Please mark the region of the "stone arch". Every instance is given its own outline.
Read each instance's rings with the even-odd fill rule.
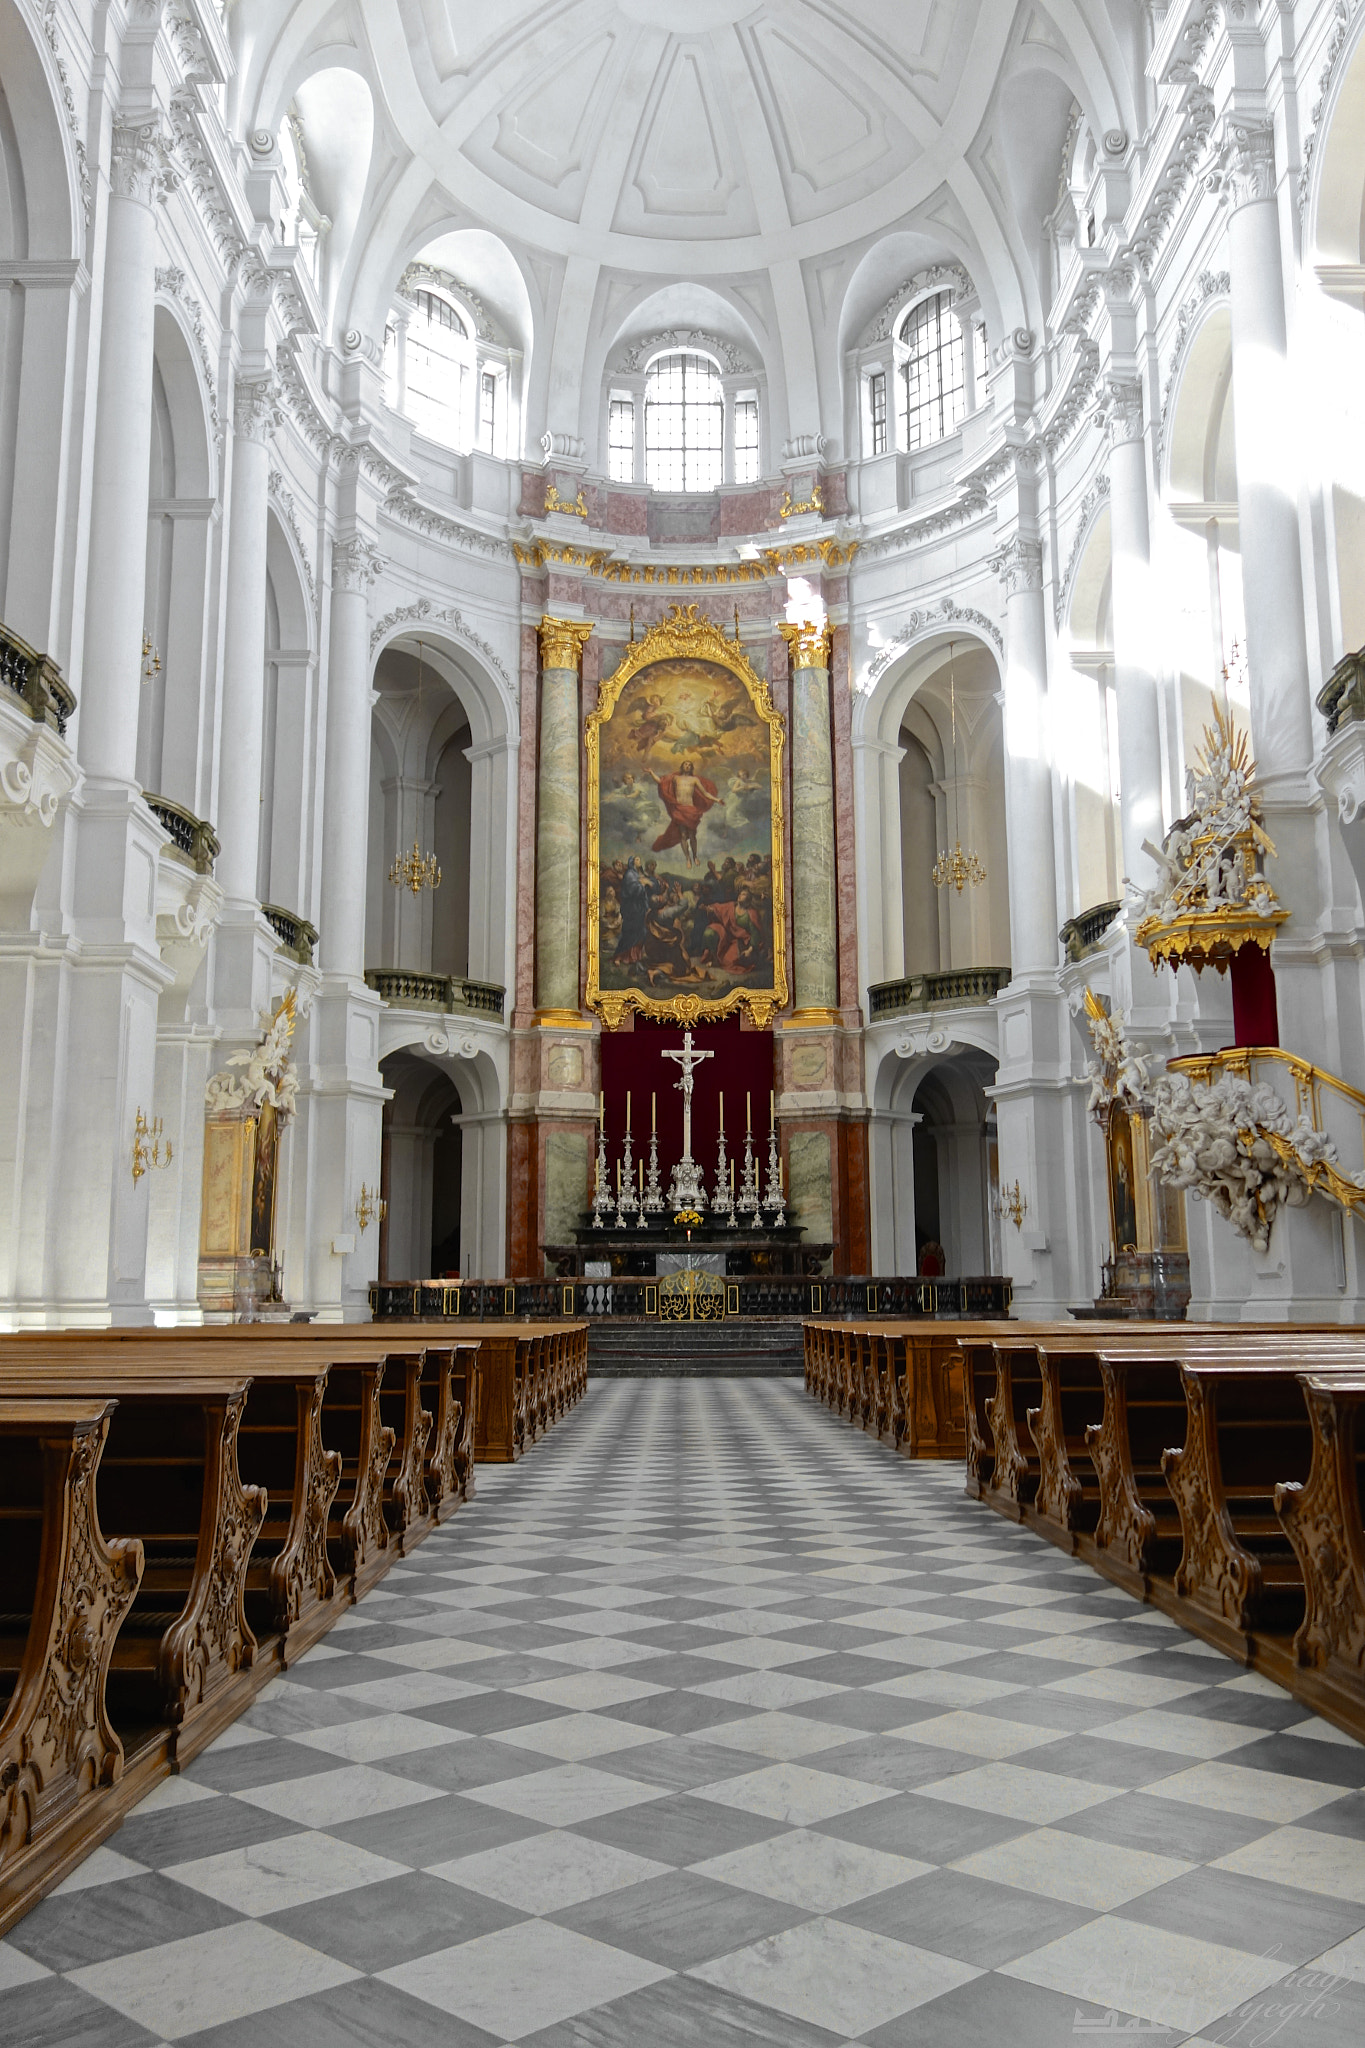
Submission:
[[[460,775],[463,799],[463,766],[468,768],[467,803],[468,828],[466,958],[460,970],[472,979],[507,987],[512,976],[514,900],[509,879],[515,872],[517,730],[509,686],[491,665],[498,659],[457,613],[422,605],[401,608],[380,622],[372,638],[375,678],[387,656],[392,669],[402,663],[407,689],[417,677],[419,651],[426,685],[442,692],[420,734],[411,719],[386,720],[384,704],[377,706],[372,732],[390,724],[392,799],[406,798],[430,812],[442,799],[400,784],[433,782],[433,770],[458,731],[450,704],[457,703],[468,726]],[[370,938],[391,930],[382,917],[383,886],[374,879],[392,856],[384,851],[391,839],[397,849],[397,812],[380,810],[387,829],[370,843],[370,924],[377,908],[381,917]],[[396,922],[386,946],[424,946],[429,960],[432,933],[430,907],[423,905],[427,928],[404,935]],[[427,962],[395,958],[384,965],[425,966]],[[372,787],[382,764],[372,763]]]
[[[314,853],[312,826],[320,784],[320,761],[317,669],[317,623],[309,568],[284,506],[282,482],[274,477],[267,519],[266,571],[267,581],[262,797],[257,889],[260,899],[315,922]]]
[[[1306,245],[1319,265],[1360,265],[1365,247],[1361,201],[1365,186],[1365,18],[1352,21],[1332,62],[1314,133],[1310,136],[1306,152],[1308,160],[1302,196],[1306,205]]]
[[[211,653],[209,644],[219,482],[217,441],[206,395],[196,337],[178,300],[159,290],[153,321],[152,413],[143,634],[155,654],[140,694],[137,767],[143,786],[206,816],[208,760],[204,681]]]
[[[386,1084],[395,1092],[385,1107],[381,1186],[390,1211],[380,1252],[388,1278],[428,1278],[444,1191],[444,1215],[458,1214],[458,1271],[470,1278],[500,1278],[505,1264],[507,1070],[504,1047],[490,1046],[486,1025],[447,1035],[445,1031],[389,1012],[382,1026],[380,1063]],[[425,1252],[421,1271],[399,1271],[395,1261],[411,1260]]]
[[[937,1124],[977,1122],[978,1155],[964,1157],[961,1142],[946,1163],[951,1172],[950,1205],[962,1214],[964,1183],[968,1193],[965,1209],[972,1228],[946,1243],[951,1276],[999,1269],[999,1246],[992,1232],[990,1197],[993,1187],[993,1110],[985,1092],[994,1082],[998,1062],[997,1025],[993,1011],[955,1014],[947,1027],[931,1017],[908,1018],[869,1046],[868,1094],[871,1106],[871,1168],[873,1187],[873,1270],[914,1273],[921,1239],[938,1233],[925,1228],[916,1193],[924,1175],[917,1172],[917,1153],[923,1153],[921,1085],[936,1075],[952,1101],[960,1096],[967,1106],[958,1115],[937,1118]],[[938,1194],[949,1176],[935,1174]]]

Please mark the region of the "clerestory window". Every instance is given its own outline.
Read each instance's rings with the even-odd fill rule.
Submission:
[[[654,359],[645,378],[645,480],[652,489],[674,492],[711,490],[721,485],[723,475],[724,401],[720,370],[709,358],[691,352],[673,352]]]
[[[951,309],[950,294],[944,291],[913,306],[901,326],[899,338],[906,352],[900,369],[900,419],[903,446],[913,452],[956,432],[966,411],[964,352],[961,325]]]
[[[453,304],[441,294],[425,289],[415,292],[406,345],[407,412],[415,427],[435,440],[454,447],[467,447],[471,438],[470,399],[471,351],[467,327]]]
[[[609,402],[608,427],[608,472],[611,481],[632,483],[635,476],[635,401],[628,397],[612,397]]]

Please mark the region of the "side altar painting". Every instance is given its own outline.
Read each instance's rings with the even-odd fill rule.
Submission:
[[[738,646],[688,606],[651,631],[600,686],[598,707],[587,720],[589,834],[588,1001],[613,1029],[629,1009],[688,1023],[745,1008],[760,1027],[787,1001],[781,761],[784,731],[765,684]]]

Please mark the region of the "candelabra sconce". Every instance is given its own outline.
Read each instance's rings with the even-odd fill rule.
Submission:
[[[131,1174],[135,1185],[148,1170],[165,1168],[173,1161],[173,1148],[171,1141],[163,1141],[163,1121],[159,1116],[148,1122],[139,1106],[136,1112],[132,1154]]]
[[[666,1205],[659,1174],[657,1134],[651,1130],[648,1171],[642,1202],[642,1221],[645,1216],[664,1213]]]
[[[1022,1193],[1018,1179],[1012,1186],[1003,1188],[997,1197],[994,1206],[998,1218],[1012,1222],[1017,1231],[1022,1229],[1024,1218],[1028,1211],[1027,1197]]]
[[[599,1133],[595,1172],[594,1196],[592,1208],[592,1228],[607,1228],[612,1205],[610,1189],[604,1118],[599,1117]]]
[[[144,633],[142,647],[142,656],[141,679],[144,684],[151,682],[161,671],[162,663],[159,652],[152,643],[148,634]]]
[[[415,837],[411,850],[393,863],[389,871],[388,879],[395,887],[408,889],[415,897],[424,889],[434,890],[440,886],[442,877],[434,855],[421,853],[418,841]]]
[[[387,1214],[387,1203],[380,1198],[378,1189],[371,1189],[363,1182],[360,1194],[355,1206],[356,1221],[363,1235],[372,1220],[383,1222]]]

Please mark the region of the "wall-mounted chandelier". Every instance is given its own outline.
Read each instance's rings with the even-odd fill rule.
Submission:
[[[941,889],[951,884],[960,895],[966,886],[978,887],[988,879],[985,868],[974,850],[961,848],[959,828],[951,854],[946,850],[941,851],[932,869],[932,878],[936,887]],[[958,794],[955,694],[955,643],[950,642],[950,693],[952,740],[953,798],[954,814],[958,816],[959,805]]]
[[[415,834],[411,850],[398,857],[391,866],[388,875],[389,882],[397,888],[406,888],[416,897],[424,889],[434,890],[440,886],[442,875],[434,854],[421,852],[419,840]],[[418,716],[420,725],[423,672],[423,642],[419,639]]]

